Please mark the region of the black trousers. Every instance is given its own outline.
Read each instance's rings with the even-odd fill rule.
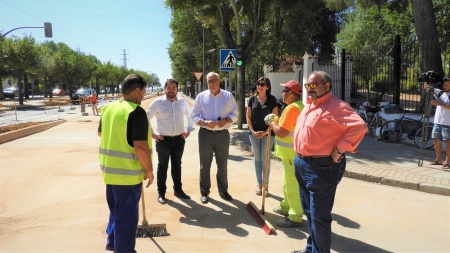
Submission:
[[[174,185],[173,187],[175,191],[182,189],[181,174],[181,168],[183,152],[184,152],[185,140],[180,136],[169,137],[165,135],[163,140],[156,142],[156,150],[158,154],[157,181],[157,190],[160,195],[164,195],[167,189],[166,184],[169,159],[171,163],[171,173]]]

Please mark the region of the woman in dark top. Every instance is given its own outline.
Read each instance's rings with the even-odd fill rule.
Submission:
[[[249,130],[250,139],[254,155],[254,163],[257,183],[257,187],[255,191],[256,195],[262,195],[263,176],[266,156],[266,149],[268,137],[267,134],[268,127],[264,121],[265,116],[272,113],[278,115],[277,99],[271,94],[271,86],[269,78],[260,77],[256,84],[256,95],[250,98],[247,107],[246,118]],[[272,131],[269,148],[272,150],[274,143],[275,136]],[[270,156],[269,158],[269,171],[267,177],[267,184],[270,172]]]

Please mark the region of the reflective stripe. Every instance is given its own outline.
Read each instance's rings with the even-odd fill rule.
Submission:
[[[119,151],[109,150],[101,148],[99,150],[100,154],[106,155],[109,156],[123,158],[125,159],[138,160],[138,158],[136,154],[128,153]]]
[[[279,146],[281,146],[289,148],[294,148],[294,144],[292,143],[287,143],[282,141],[276,140],[275,139],[275,144]]]
[[[139,170],[130,170],[115,168],[109,168],[102,165],[101,166],[101,170],[105,172],[105,173],[117,175],[135,176],[139,176],[141,173],[145,172],[143,168],[142,168]]]

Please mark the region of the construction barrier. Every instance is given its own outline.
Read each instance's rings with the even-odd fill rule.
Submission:
[[[16,120],[17,122],[17,108],[15,100],[11,100],[13,101],[1,102],[0,103],[0,116],[5,115],[15,115]]]
[[[59,98],[44,98],[44,112],[46,113],[47,110],[56,108],[56,107],[58,108],[58,112],[62,112],[65,110],[61,108],[61,106],[66,105],[70,105],[72,102],[70,98],[68,97],[61,97]]]

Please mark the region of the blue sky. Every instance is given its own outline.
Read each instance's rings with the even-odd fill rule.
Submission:
[[[116,65],[120,66],[124,65],[124,51],[126,55],[126,67],[156,74],[162,82],[171,77],[170,61],[167,48],[172,41],[171,32],[169,25],[171,17],[170,11],[164,7],[163,0],[0,0],[0,31],[4,33],[17,27],[30,26],[44,26],[44,22],[52,22],[53,38],[45,38],[43,29],[20,29],[12,32],[6,37],[30,35],[35,38],[37,42],[52,40],[57,43],[62,42],[66,44],[72,49],[96,56],[102,62],[110,61]]]

